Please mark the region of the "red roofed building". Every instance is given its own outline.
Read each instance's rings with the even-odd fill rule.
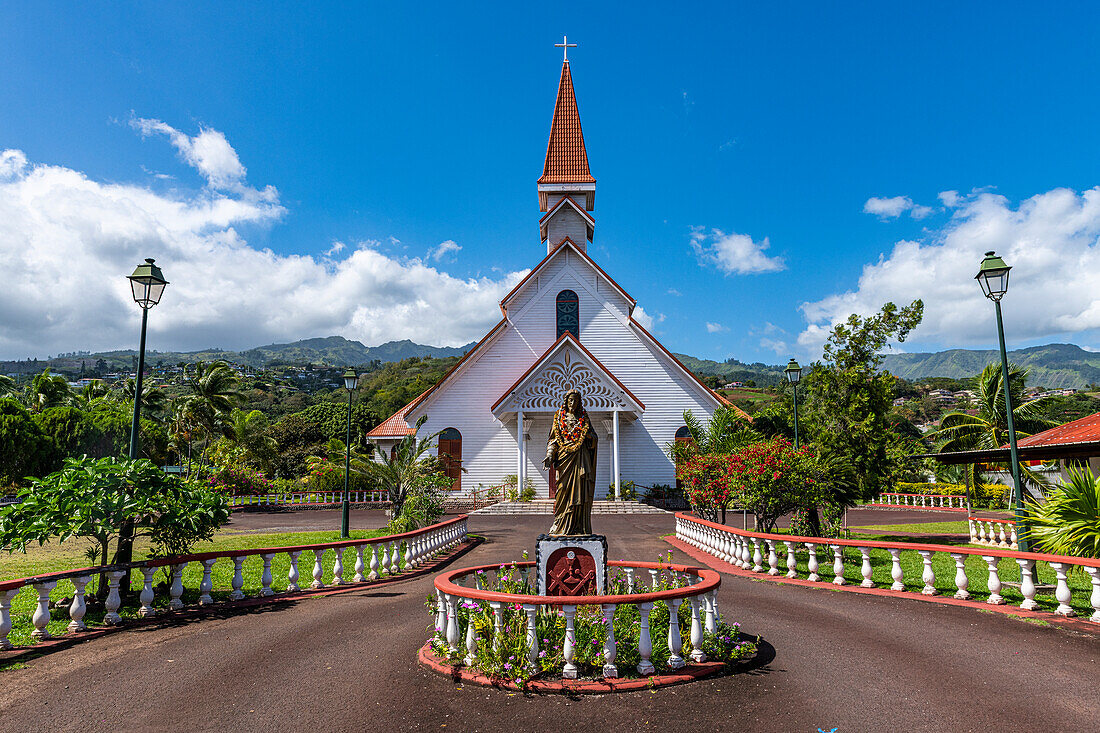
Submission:
[[[674,466],[666,451],[683,427],[683,414],[687,409],[704,418],[728,402],[697,379],[634,318],[636,301],[588,256],[586,244],[594,235],[595,178],[591,174],[568,60],[562,68],[542,177],[538,181],[540,239],[546,246],[546,256],[500,303],[502,319],[442,380],[369,433],[369,437],[387,452],[425,416],[424,434],[440,433],[437,450],[454,473],[455,489],[497,485],[509,474],[534,483],[538,496],[552,496],[553,475],[543,464],[552,418],[568,389],[578,389],[598,437],[596,496],[601,497],[627,479],[640,485],[675,484]]]

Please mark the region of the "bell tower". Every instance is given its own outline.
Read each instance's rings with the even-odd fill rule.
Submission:
[[[547,245],[547,253],[551,252],[567,237],[583,251],[594,236],[594,219],[590,212],[594,209],[595,178],[591,175],[572,81],[569,62],[566,55],[563,63],[543,172],[537,183],[540,211],[547,213],[540,219],[540,237]],[[563,44],[555,44],[565,50],[574,46],[563,39]]]

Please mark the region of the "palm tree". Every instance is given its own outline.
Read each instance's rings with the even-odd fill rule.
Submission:
[[[71,400],[73,393],[64,376],[51,374],[50,369],[46,368],[42,373],[34,377],[26,392],[26,401],[32,412],[40,412],[48,408],[66,404]]]
[[[939,453],[998,448],[1009,441],[1001,365],[988,364],[977,379],[976,415],[956,410],[943,416],[940,428],[929,435]],[[1024,392],[1028,370],[1009,364],[1009,389],[1013,406],[1013,419],[1017,438],[1024,438],[1055,426],[1056,423],[1041,417],[1042,399],[1025,402]],[[1042,488],[1048,487],[1048,481],[1021,462],[1019,466],[1022,478]],[[968,486],[978,487],[982,479],[977,464],[968,464],[966,482]]]
[[[168,405],[168,396],[161,387],[147,383],[142,387],[141,412],[142,416],[159,422],[158,418],[163,416],[163,412]],[[129,378],[119,384],[122,398],[133,404],[135,388],[135,379]]]
[[[1054,554],[1096,558],[1100,558],[1100,479],[1094,477],[1088,467],[1081,470],[1070,469],[1069,480],[1051,492],[1042,504],[1033,502],[1029,512],[1029,532],[1038,551]]]
[[[229,417],[229,425],[233,435],[227,438],[242,450],[244,459],[258,465],[265,473],[270,474],[271,463],[278,451],[278,445],[275,439],[268,434],[270,422],[265,414],[258,410],[246,411],[234,408]]]
[[[109,395],[109,388],[102,381],[95,381],[86,385],[72,397],[72,404],[83,411],[87,411],[95,408]]]
[[[196,362],[193,373],[185,373],[185,381],[190,393],[180,401],[176,408],[184,410],[190,422],[203,437],[203,451],[200,457],[200,471],[207,450],[212,440],[219,436],[233,437],[233,427],[230,421],[230,414],[240,394],[238,389],[239,381],[237,374],[223,361],[219,360],[208,364],[201,361]]]
[[[689,410],[683,413],[684,424],[690,436],[690,441],[679,441],[668,445],[667,450],[674,460],[678,462],[699,455],[723,454],[732,453],[764,437],[734,409],[722,406],[716,410],[705,424]]]
[[[16,395],[17,393],[15,380],[13,378],[6,375],[0,375],[0,398],[10,395]]]
[[[399,517],[411,490],[422,471],[422,460],[432,447],[432,443],[442,431],[426,437],[418,439],[417,434],[428,417],[423,415],[417,422],[413,433],[404,437],[397,445],[391,457],[385,450],[377,450],[378,461],[366,460],[356,467],[362,472],[376,480],[380,486],[388,491],[394,520]]]

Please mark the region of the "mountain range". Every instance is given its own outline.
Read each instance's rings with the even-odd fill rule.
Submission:
[[[414,357],[446,357],[461,356],[474,346],[475,342],[459,347],[438,347],[418,344],[409,340],[391,341],[372,347],[337,335],[262,346],[238,352],[214,348],[192,352],[148,351],[147,363],[168,365],[222,359],[258,368],[277,365],[358,366],[374,361],[391,362]],[[1029,369],[1029,385],[1053,388],[1080,388],[1100,382],[1100,352],[1091,352],[1071,344],[1051,344],[1009,351],[1009,361]],[[884,356],[883,368],[895,375],[911,381],[932,377],[966,378],[976,375],[988,364],[999,361],[999,351],[953,349],[931,353],[891,353]],[[758,386],[773,385],[783,381],[783,366],[741,362],[732,358],[722,362],[676,354],[687,368],[699,375],[716,375],[727,381],[754,381]],[[90,370],[98,359],[103,359],[111,370],[132,368],[137,355],[134,350],[63,354],[47,360],[0,362],[0,374],[38,371],[47,366],[59,370],[79,370],[82,363]]]

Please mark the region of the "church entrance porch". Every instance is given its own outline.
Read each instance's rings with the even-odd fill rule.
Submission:
[[[536,497],[552,499],[556,496],[555,487],[556,479],[554,468],[543,466],[548,439],[553,423],[554,412],[541,412],[532,414],[522,413],[522,419],[517,413],[510,421],[507,416],[502,416],[506,427],[513,436],[517,435],[517,426],[521,418],[524,425],[523,440],[516,439],[516,472],[521,487],[529,480],[534,486]],[[620,436],[622,431],[632,429],[633,418],[624,413],[589,411],[589,416],[597,437],[596,478],[595,495],[597,499],[621,497],[621,488],[619,454]]]

